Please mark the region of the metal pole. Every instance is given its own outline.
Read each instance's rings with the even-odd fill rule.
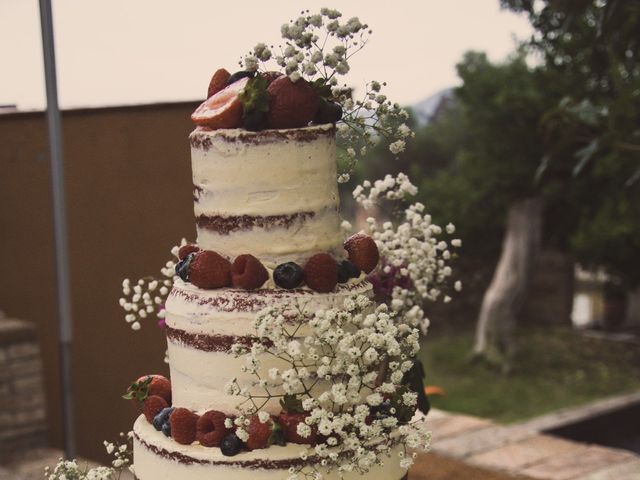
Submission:
[[[49,136],[54,228],[55,242],[60,355],[60,370],[62,385],[62,415],[64,434],[64,444],[65,456],[70,459],[75,457],[76,451],[73,412],[73,397],[71,364],[72,322],[67,225],[65,204],[64,171],[61,124],[61,118],[58,102],[55,56],[51,0],[39,0],[47,102],[47,117]]]

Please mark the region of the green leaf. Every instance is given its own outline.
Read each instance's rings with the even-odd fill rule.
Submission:
[[[332,96],[332,91],[331,86],[327,84],[325,78],[319,78],[310,83],[312,87],[321,98],[330,99]]]
[[[305,413],[305,412],[302,406],[302,402],[296,395],[290,394],[285,394],[283,398],[280,400],[280,404],[283,410],[288,413]]]
[[[257,111],[262,112],[267,112],[269,109],[269,104],[270,96],[267,90],[268,84],[267,79],[259,75],[257,75],[248,81],[243,91],[239,96],[243,106],[244,115]]]
[[[280,425],[276,422],[272,422],[273,424],[272,431],[267,442],[269,446],[270,445],[284,445],[286,442],[284,437],[284,433]]]

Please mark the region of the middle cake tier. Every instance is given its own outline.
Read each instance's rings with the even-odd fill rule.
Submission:
[[[251,385],[256,379],[254,375],[241,371],[246,359],[241,357],[237,358],[230,352],[232,345],[239,344],[249,346],[257,339],[253,324],[257,314],[266,307],[299,309],[310,316],[316,311],[342,307],[346,299],[358,295],[372,296],[372,285],[362,277],[340,285],[332,293],[318,293],[306,288],[290,290],[268,288],[252,291],[227,288],[216,290],[203,290],[180,280],[176,281],[166,303],[166,329],[173,398],[173,405],[201,413],[213,409],[229,414],[234,413],[242,398],[225,392],[225,387],[232,378],[236,378],[241,388],[248,388],[251,393],[259,394],[263,391]],[[267,378],[269,368],[286,368],[284,363],[264,353],[260,369],[263,378]],[[276,415],[280,410],[279,396],[269,400],[262,410]],[[321,381],[315,386],[318,390],[326,388]],[[305,336],[305,329],[300,329],[295,335]],[[283,394],[280,390],[273,394]]]

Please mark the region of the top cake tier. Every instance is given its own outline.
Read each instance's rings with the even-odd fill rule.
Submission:
[[[344,256],[340,227],[339,204],[336,176],[335,128],[333,123],[305,128],[253,132],[240,129],[209,130],[198,127],[190,136],[192,167],[194,187],[194,207],[199,248],[213,250],[230,258],[248,253],[258,257],[268,268],[287,261],[302,263],[313,254],[321,252],[332,253],[337,259]]]

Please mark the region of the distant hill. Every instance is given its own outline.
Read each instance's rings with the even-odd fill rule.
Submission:
[[[446,105],[454,100],[453,88],[449,88],[439,91],[414,105],[411,107],[413,111],[419,127],[425,125],[434,119],[442,109]]]

